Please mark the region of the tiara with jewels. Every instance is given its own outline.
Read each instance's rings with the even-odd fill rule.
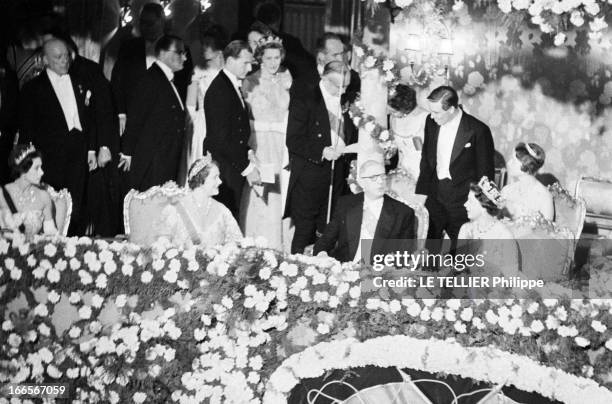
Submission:
[[[539,159],[538,155],[537,154],[529,144],[528,142],[525,142],[525,147],[527,151],[533,158],[538,159]]]
[[[30,143],[28,147],[21,152],[15,159],[15,163],[18,165],[26,158],[28,154],[35,152],[36,152],[36,149],[32,143]]]
[[[258,47],[272,43],[280,44],[282,47],[283,43],[282,39],[276,36],[272,35],[267,35],[269,36],[262,37],[258,42]]]
[[[481,190],[486,197],[497,206],[501,208],[506,204],[500,192],[497,188],[494,182],[490,181],[487,176],[483,176],[479,182],[478,185]]]
[[[212,157],[210,153],[207,153],[207,154],[197,160],[192,165],[188,173],[187,180],[188,181],[195,177],[198,173],[208,165],[212,163]]]

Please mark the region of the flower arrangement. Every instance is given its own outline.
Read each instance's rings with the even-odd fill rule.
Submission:
[[[8,234],[0,239],[0,286],[6,287],[0,298],[0,340],[8,342],[0,346],[0,383],[27,383],[53,382],[70,384],[71,398],[84,402],[194,402],[259,403],[270,390],[284,397],[300,377],[319,372],[320,367],[305,367],[297,377],[286,368],[298,358],[293,354],[312,355],[306,348],[329,346],[326,368],[357,364],[346,360],[338,345],[349,347],[357,341],[375,345],[378,337],[391,338],[409,337],[428,345],[453,338],[457,359],[468,353],[460,347],[492,346],[502,352],[531,357],[566,381],[571,374],[589,391],[612,397],[612,307],[610,301],[557,299],[493,300],[394,299],[366,298],[360,286],[362,268],[321,257],[285,256],[274,250],[264,249],[253,239],[204,250],[196,248],[178,249],[162,240],[146,250],[129,243],[81,238],[36,238],[30,242],[20,235]],[[521,383],[550,397],[565,398],[565,393],[556,391],[549,377],[526,381],[523,373],[516,374]],[[23,293],[30,307],[16,314],[9,314],[10,303]],[[379,360],[356,345],[360,363],[378,364]],[[72,322],[63,330],[54,321],[57,315],[73,312]],[[433,358],[427,366],[443,371],[454,366],[451,362]],[[511,363],[536,369],[536,362],[518,362],[510,356]],[[47,297],[35,297],[33,290],[45,286]],[[318,345],[337,340],[337,345]]]
[[[396,61],[383,55],[378,55],[370,48],[357,41],[353,45],[353,53],[358,58],[360,71],[365,71],[374,69],[378,69],[381,76],[385,81],[389,87],[393,87],[400,80],[400,73]]]
[[[385,159],[390,159],[397,151],[397,145],[395,144],[393,132],[385,128],[377,122],[376,117],[366,114],[365,112],[359,98],[357,98],[354,103],[349,106],[349,114],[355,126],[362,130],[376,141],[378,145],[383,151]]]

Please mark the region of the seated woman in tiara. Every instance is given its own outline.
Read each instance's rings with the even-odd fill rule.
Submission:
[[[518,246],[510,229],[499,219],[504,204],[504,200],[494,183],[483,177],[478,184],[472,183],[465,207],[469,221],[462,226],[459,232],[458,248],[463,253],[467,244],[470,254],[484,253],[484,265],[481,269],[487,274],[512,276],[519,274],[519,257]]]
[[[52,201],[48,192],[41,187],[41,179],[43,175],[41,153],[32,145],[16,145],[9,156],[9,166],[15,180],[2,187],[2,192],[0,196],[0,228],[18,231],[29,236],[42,233],[55,235],[57,231],[52,214]]]
[[[524,143],[522,142],[517,144],[507,166],[509,177],[514,178],[515,181],[504,187],[501,192],[502,196],[506,202],[506,209],[513,220],[525,216],[537,216],[540,212],[544,218],[552,221],[554,217],[554,211],[553,198],[551,194],[545,186],[539,182],[535,176],[539,169],[543,166],[545,159],[545,152],[540,146],[534,143]]]
[[[208,154],[193,163],[188,172],[187,185],[190,191],[187,197],[183,199],[182,207],[185,213],[183,216],[179,211],[188,234],[183,239],[188,244],[199,245],[205,247],[211,247],[242,239],[243,236],[236,221],[229,210],[221,203],[215,200],[213,196],[218,194],[219,187],[222,182],[219,176],[219,168]]]

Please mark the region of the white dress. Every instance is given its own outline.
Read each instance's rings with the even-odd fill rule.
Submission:
[[[197,83],[197,94],[196,105],[186,105],[193,125],[193,133],[191,139],[190,145],[187,149],[186,158],[187,156],[187,170],[192,163],[203,155],[203,144],[206,134],[206,121],[204,111],[204,99],[206,92],[212,81],[217,75],[220,70],[212,69],[202,69],[196,66],[192,78],[192,83]]]
[[[389,175],[389,188],[404,200],[424,203],[424,197],[415,194],[416,182],[419,176],[420,170],[421,150],[424,134],[425,123],[428,112],[418,107],[406,116],[401,118],[391,117],[391,128],[394,134],[395,140],[398,150],[398,169]],[[419,148],[415,145],[420,144]]]
[[[252,126],[250,146],[254,153],[254,162],[263,176],[265,170],[272,175],[269,183],[262,176],[263,187],[251,187],[245,183],[240,212],[240,223],[246,237],[263,237],[267,239],[269,247],[284,250],[290,246],[291,236],[288,221],[282,219],[289,173],[286,168],[288,163],[288,154],[286,146],[286,132],[289,102],[289,91],[292,81],[289,71],[280,72],[275,75],[269,75],[259,70],[246,78],[242,85],[252,118]]]
[[[554,208],[552,195],[545,186],[540,183],[533,177],[526,177],[518,181],[509,184],[502,189],[501,194],[505,201],[506,207],[512,218],[527,217],[537,216],[540,212],[546,220],[553,220],[554,214]]]

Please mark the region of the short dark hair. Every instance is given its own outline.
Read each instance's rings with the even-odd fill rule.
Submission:
[[[157,3],[149,2],[142,7],[139,17],[141,17],[143,14],[148,13],[153,15],[157,18],[159,19],[163,19],[164,17],[164,10],[162,5]]]
[[[214,24],[206,29],[201,35],[202,49],[212,48],[215,51],[222,51],[225,47],[229,41],[229,36],[226,29],[222,26],[218,24]]]
[[[456,90],[449,86],[440,86],[433,90],[427,98],[430,102],[437,102],[441,101],[442,105],[442,109],[446,111],[451,107],[457,108],[459,99]]]
[[[183,43],[183,41],[180,37],[173,35],[166,34],[159,38],[155,44],[155,55],[158,56],[163,51],[168,51],[172,45],[176,45],[179,43]]]
[[[267,25],[260,21],[255,21],[249,28],[247,34],[251,32],[257,32],[264,36],[268,36],[273,35],[272,31]]]
[[[190,176],[187,182],[189,189],[195,189],[199,187],[204,184],[209,175],[213,166],[218,167],[217,161],[211,160],[211,162],[205,165],[199,172],[195,173],[189,173],[194,167],[197,162],[193,163],[188,172]]]
[[[325,52],[326,48],[327,41],[330,40],[337,40],[343,43],[343,46],[346,47],[346,46],[341,36],[335,33],[331,32],[325,32],[322,36],[317,39],[316,44],[316,51],[317,53],[321,52]]]
[[[254,56],[258,63],[261,63],[264,52],[268,49],[277,49],[280,51],[281,61],[283,61],[285,57],[286,53],[284,46],[279,42],[265,42],[264,44],[258,45],[254,52]]]
[[[545,152],[542,147],[535,143],[529,143],[519,142],[515,148],[515,155],[521,166],[521,171],[525,172],[531,175],[535,175],[537,172],[543,165],[545,161]]]
[[[416,108],[417,104],[416,95],[416,91],[409,86],[402,84],[398,84],[395,88],[394,92],[388,103],[390,107],[397,111],[402,113],[407,114],[411,112]]]
[[[281,9],[277,3],[273,2],[264,2],[255,7],[255,18],[263,23],[267,25],[273,25],[280,22],[282,18],[282,13]]]
[[[11,175],[14,179],[18,178],[23,174],[28,172],[31,168],[33,164],[33,160],[36,158],[41,158],[42,160],[42,155],[40,151],[36,150],[31,151],[24,155],[27,149],[31,147],[31,145],[21,144],[17,144],[12,150],[9,155],[8,161],[8,165],[11,171]],[[17,162],[17,158],[21,158],[19,162]]]
[[[223,53],[224,59],[226,60],[230,57],[234,58],[238,58],[241,52],[244,50],[251,52],[249,45],[245,41],[241,40],[232,41],[224,48]]]
[[[474,195],[482,207],[486,210],[489,215],[499,218],[502,212],[502,209],[486,196],[478,184],[474,182],[470,183],[470,189],[474,194]],[[490,184],[496,189],[498,188],[494,184]]]

